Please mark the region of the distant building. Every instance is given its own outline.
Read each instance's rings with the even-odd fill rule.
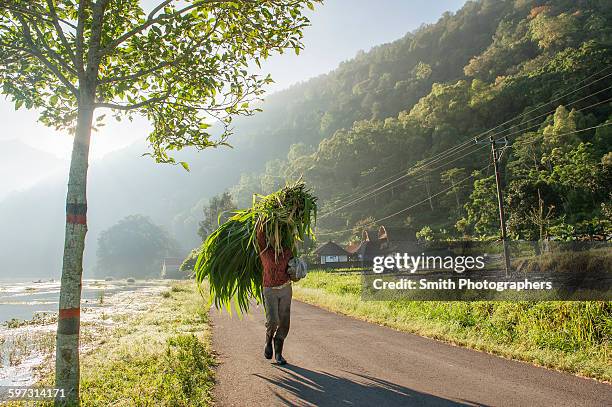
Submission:
[[[407,228],[389,227],[381,226],[375,230],[363,230],[360,242],[352,242],[344,248],[333,242],[329,241],[318,248],[315,252],[321,265],[326,268],[338,265],[352,267],[359,266],[363,267],[372,265],[374,257],[381,256],[391,255],[395,253],[408,253],[419,254],[421,249],[415,238],[415,232]]]
[[[363,230],[362,235],[361,242],[356,252],[358,258],[362,265],[369,265],[373,262],[373,258],[379,256],[383,256],[387,254],[388,242],[385,234],[383,234],[385,229],[382,225],[378,230]]]
[[[180,271],[180,267],[184,259],[171,257],[165,257],[162,262],[161,273],[161,277],[165,279],[183,279],[188,277],[187,273]]]
[[[387,254],[402,253],[408,253],[418,255],[422,250],[422,248],[416,240],[415,231],[410,229],[399,227],[389,227],[381,226],[378,231],[378,239],[381,243],[381,247]]]
[[[360,255],[360,251],[362,248],[363,243],[364,242],[361,241],[357,242],[353,242],[349,244],[345,247],[345,249],[349,254],[349,261],[359,261],[361,260]]]
[[[327,268],[327,267],[331,268],[346,267],[349,261],[349,253],[339,245],[331,241],[328,241],[317,248],[314,252],[317,256],[317,259],[320,265]]]

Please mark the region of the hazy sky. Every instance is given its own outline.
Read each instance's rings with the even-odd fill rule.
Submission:
[[[270,91],[278,90],[295,83],[332,70],[342,61],[352,58],[360,50],[367,50],[376,45],[394,40],[413,30],[423,23],[435,22],[445,10],[456,11],[466,0],[327,0],[323,6],[319,5],[314,12],[309,12],[312,24],[305,32],[305,49],[299,56],[295,56],[292,52],[273,57],[263,65],[265,70],[271,74],[276,83],[270,87]],[[15,112],[12,104],[2,98],[0,102],[0,122],[2,126],[0,133],[0,141],[13,139],[17,139],[33,147],[53,154],[65,160],[69,157],[71,146],[70,137],[36,123],[36,112],[22,110]],[[145,120],[116,123],[113,119],[99,133],[94,133],[92,143],[92,158],[96,160],[102,158],[107,153],[124,147],[139,139],[144,139],[149,125]],[[0,160],[3,154],[10,154],[10,151],[0,151]]]

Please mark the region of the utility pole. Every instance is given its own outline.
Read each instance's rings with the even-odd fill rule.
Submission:
[[[506,277],[508,277],[511,271],[510,264],[510,259],[508,243],[506,231],[505,214],[504,210],[503,193],[501,183],[501,178],[499,170],[498,163],[501,157],[501,153],[495,146],[499,144],[505,147],[508,145],[507,137],[502,140],[495,140],[492,134],[487,141],[491,144],[491,149],[494,168],[497,192],[498,204],[500,221],[501,235],[503,246],[505,267]],[[488,142],[486,141],[479,141],[475,139],[475,143],[482,144]]]

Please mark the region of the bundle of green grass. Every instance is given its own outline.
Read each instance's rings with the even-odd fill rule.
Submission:
[[[309,237],[314,240],[313,226],[316,221],[317,204],[316,199],[305,186],[304,181],[299,181],[267,196],[255,195],[252,208],[237,211],[205,240],[195,266],[195,279],[200,288],[206,278],[209,282],[210,298],[217,308],[225,307],[230,313],[232,300],[238,312],[248,312],[250,298],[262,302],[262,266],[259,256],[259,248],[257,242],[257,231],[262,229],[268,247],[272,248],[277,256],[283,252],[283,248],[290,248],[297,257],[297,242]]]

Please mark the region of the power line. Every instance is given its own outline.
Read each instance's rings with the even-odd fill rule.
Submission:
[[[518,126],[524,125],[539,118],[548,116],[549,115],[555,113],[558,107],[545,113],[539,115],[526,121],[519,124],[495,133],[487,135],[489,137],[493,136],[494,137],[512,129]],[[565,107],[570,106],[577,103],[594,96],[607,90],[612,89],[612,85],[611,85],[601,90],[588,95],[574,101],[568,103],[564,105]],[[504,135],[496,140],[500,140],[511,136],[517,134],[523,133],[525,131],[541,125],[541,122],[535,124]],[[597,102],[588,106],[576,110],[581,111],[612,100],[612,97],[603,101]],[[479,141],[477,137],[473,139],[477,142],[486,140],[486,138]]]
[[[476,138],[488,136],[490,132],[495,130],[502,126],[531,113],[545,106],[560,100],[566,97],[598,82],[612,75],[612,72],[611,72],[589,83],[562,95],[550,101],[544,102],[532,109],[508,120],[491,129],[485,131],[474,137]],[[449,153],[442,152],[438,154],[442,156],[435,159],[437,160],[445,157],[444,154],[449,155],[455,152],[451,150],[470,144],[472,142],[466,139],[466,141],[456,146],[446,150]],[[594,76],[599,74],[610,68],[610,65],[578,82],[576,85],[586,81]],[[595,95],[610,88],[610,87],[604,89],[589,95],[571,103],[567,104],[568,106]],[[537,117],[541,117],[554,112],[555,110],[551,111]],[[493,134],[496,135],[503,133],[505,129]],[[423,164],[428,165],[429,163]],[[532,120],[531,118],[528,122]]]
[[[320,216],[319,219],[322,219],[338,211],[354,204],[362,201],[385,192],[389,189],[394,188],[407,182],[413,179],[410,179],[400,184],[393,185],[398,181],[409,176],[413,177],[416,174],[412,173],[407,173],[401,177],[376,189],[365,195],[357,199],[347,203],[328,212]],[[468,153],[454,159],[454,160],[447,162],[442,165],[432,169],[427,169],[429,170],[420,176],[426,175],[449,164],[457,161],[465,157],[483,149],[485,146],[481,146]],[[392,187],[384,188],[390,185]]]
[[[534,108],[501,124],[497,126],[491,130],[481,133],[481,136],[486,136],[489,132],[498,128],[505,124],[508,124],[516,119],[531,113],[545,106],[558,101],[576,92],[594,84],[610,76],[612,76],[612,72],[597,79],[570,92],[564,94],[552,100],[545,102]],[[587,77],[580,81],[575,85],[577,85],[612,67],[608,66],[601,70]],[[586,97],[589,97],[601,92],[597,92]],[[578,100],[585,99],[583,98]]]
[[[458,185],[461,184],[469,179],[474,177],[474,173],[468,177],[464,178],[453,185],[440,191],[439,192],[416,203],[408,207],[396,212],[381,218],[375,220],[364,226],[367,227],[378,222],[386,220],[396,216],[405,212],[415,207],[427,202],[432,198],[436,197],[454,188]],[[612,122],[611,122],[587,128],[559,134],[556,136],[561,136],[578,133],[599,128],[607,127],[612,125]],[[338,231],[331,232],[327,232],[319,233],[321,235],[333,235],[340,234],[352,231],[355,228],[351,228]],[[489,164],[481,169],[481,171],[488,169],[493,163],[489,163]]]
[[[318,219],[322,219],[340,210],[357,203],[379,195],[382,193],[405,183],[404,181],[396,185],[396,182],[409,176],[416,176],[415,171],[418,171],[425,167],[428,170],[424,173],[420,177],[431,173],[438,169],[442,168],[465,157],[483,149],[485,147],[480,147],[454,159],[434,168],[427,168],[430,164],[417,168],[411,172],[408,172],[398,178],[379,187],[354,200],[348,202],[343,205],[321,215]],[[495,140],[499,140],[517,134],[522,133],[533,128],[541,125],[541,123],[536,123],[536,124],[520,129]],[[611,86],[567,104],[569,106],[600,93],[611,88]],[[577,110],[579,111],[583,110],[611,101],[610,97],[609,99],[595,103]],[[555,112],[556,108],[546,113],[531,119],[528,122]],[[503,133],[503,131],[490,135],[490,137]],[[435,160],[431,162],[436,162],[440,160]]]
[[[606,127],[612,125],[612,122],[608,122],[603,124],[582,129],[564,133],[555,135],[557,137],[572,134],[583,132],[595,129],[600,128]],[[526,144],[532,144],[537,141],[537,139],[529,142]]]
[[[403,213],[430,200],[430,199],[438,196],[452,189],[461,184],[469,179],[474,177],[474,174],[473,174],[459,181],[453,185],[447,188],[442,190],[435,194],[399,211],[379,219],[374,220],[368,224],[364,225],[364,227],[367,227],[378,222],[383,221]],[[338,231],[330,232],[318,233],[324,235],[331,235],[340,234],[352,231],[354,228],[347,229]],[[487,166],[482,168],[481,171],[486,169],[492,165],[490,164]]]
[[[497,141],[503,140],[514,135],[523,133],[528,130],[530,130],[536,127],[541,126],[541,123],[537,123],[509,134],[494,140]],[[575,110],[580,111],[585,110],[598,105],[605,103],[612,102],[612,97],[605,100],[591,104],[591,105]],[[585,131],[600,127],[604,127],[609,124],[602,124],[604,125],[599,125],[575,131],[574,133],[582,132]],[[568,134],[573,134],[571,133],[565,133]]]
[[[564,105],[565,107],[570,106],[577,103],[594,96],[607,90],[612,89],[612,85],[608,86],[608,87],[579,99],[571,102]],[[521,124],[525,124],[539,118],[547,116],[556,112],[556,108],[537,116]],[[521,133],[528,129],[539,126],[542,123],[537,123],[537,124],[527,127],[503,136],[504,137],[508,137],[516,134]],[[576,110],[581,111],[612,100],[612,98],[604,100]],[[495,136],[503,133],[503,131],[492,134],[491,136]],[[511,130],[511,128],[507,130]]]

